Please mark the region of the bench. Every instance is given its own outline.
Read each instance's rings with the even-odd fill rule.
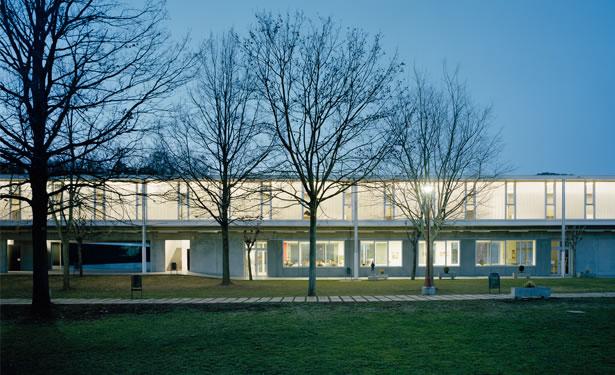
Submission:
[[[451,278],[449,279],[454,280],[456,276],[456,274],[454,273],[438,273],[438,276],[440,280],[444,278]]]
[[[373,274],[368,276],[368,280],[371,281],[386,280],[388,279],[388,275],[386,274]]]

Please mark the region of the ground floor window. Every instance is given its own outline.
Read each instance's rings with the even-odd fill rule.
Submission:
[[[344,267],[344,241],[317,241],[316,246],[316,265],[319,267]],[[309,241],[283,241],[283,263],[284,267],[309,267]]]
[[[510,240],[506,241],[498,240],[481,240],[476,242],[476,266],[487,266],[500,265],[511,266],[524,265],[531,266],[535,265],[535,258],[534,245],[535,241],[531,240]]]
[[[433,260],[435,266],[459,266],[459,250],[460,248],[459,241],[454,241],[451,240],[447,241],[433,241]],[[419,241],[419,253],[418,266],[426,266],[426,241]]]
[[[361,267],[370,267],[373,261],[375,266],[384,267],[402,267],[402,241],[360,241],[361,249],[360,259],[361,259]]]

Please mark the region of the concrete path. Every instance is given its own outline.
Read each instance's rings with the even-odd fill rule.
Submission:
[[[268,297],[192,298],[142,298],[128,299],[112,298],[92,299],[62,298],[52,299],[53,304],[66,305],[116,305],[139,304],[169,305],[174,304],[182,305],[205,304],[275,304],[298,303],[357,303],[380,302],[406,302],[429,301],[460,301],[483,300],[509,300],[513,298],[510,294],[460,294],[456,295],[437,295],[433,296],[411,295],[356,296],[329,296],[307,297]],[[615,298],[615,292],[595,292],[593,293],[554,293],[550,298]],[[14,299],[0,299],[0,305],[28,305],[32,301],[28,299]]]

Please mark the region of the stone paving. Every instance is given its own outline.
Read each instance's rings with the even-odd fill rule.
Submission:
[[[158,305],[177,304],[185,305],[198,304],[253,304],[276,303],[282,304],[289,303],[348,303],[387,302],[447,301],[492,300],[508,300],[513,298],[510,294],[461,294],[457,295],[437,295],[433,296],[411,295],[354,296],[329,296],[307,297],[231,297],[209,298],[137,298],[133,299],[113,298],[92,299],[74,298],[62,298],[52,299],[53,304],[66,305],[113,305],[136,304],[154,304]],[[615,298],[615,292],[594,292],[592,293],[553,293],[550,298]],[[0,300],[0,305],[27,305],[31,303],[30,299],[9,298]]]

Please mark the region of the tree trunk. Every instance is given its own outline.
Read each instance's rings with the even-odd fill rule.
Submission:
[[[225,224],[221,225],[222,238],[223,264],[222,281],[222,285],[231,285],[230,276],[229,253],[229,226],[226,222]]]
[[[316,296],[316,241],[317,235],[316,231],[317,217],[317,206],[313,205],[309,208],[310,217],[309,240],[309,269],[308,292],[308,296]]]
[[[253,277],[251,267],[251,247],[248,247],[247,252],[248,267],[249,275],[249,280],[252,281],[253,279]]]
[[[416,276],[416,272],[418,255],[418,250],[419,238],[418,233],[415,233],[412,238],[412,259],[411,276],[411,280],[415,280]]]
[[[63,266],[63,290],[70,290],[70,267],[69,248],[70,244],[68,240],[65,235],[62,235],[61,242]]]
[[[83,240],[81,239],[77,239],[78,260],[79,277],[83,277],[83,268],[82,249],[82,244]]]
[[[47,177],[45,165],[32,168],[30,175],[32,192],[32,235],[33,257],[33,275],[32,298],[32,312],[37,315],[42,316],[49,316],[51,312],[51,303],[49,291],[48,271],[47,232],[47,214],[48,210]]]
[[[425,231],[426,237],[426,259],[425,276],[424,287],[433,287],[432,266],[432,246],[430,233],[430,229],[431,225],[429,215],[429,210],[427,210],[426,217],[427,218]]]

